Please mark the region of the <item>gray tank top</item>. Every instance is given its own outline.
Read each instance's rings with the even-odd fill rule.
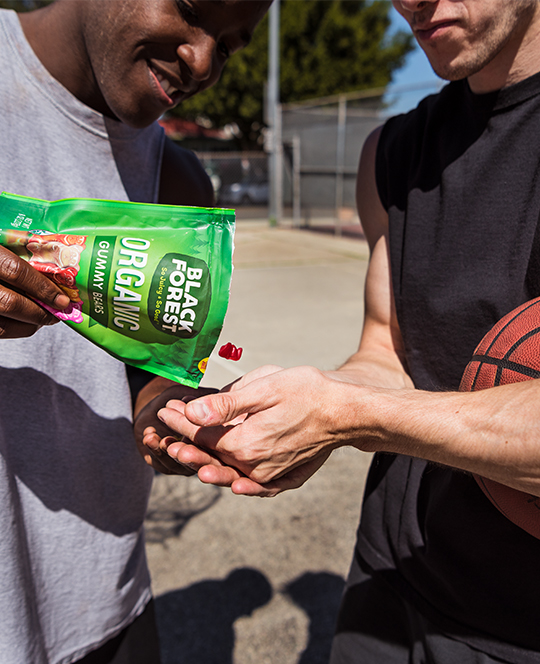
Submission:
[[[61,323],[25,339],[0,341],[0,608],[0,664],[53,664],[74,662],[118,632],[143,609],[150,596],[142,526],[153,474],[136,451],[131,425],[131,404],[124,366]],[[49,75],[28,45],[15,12],[0,10],[0,96],[2,103],[0,142],[0,190],[41,198],[89,197],[156,202],[164,135],[157,123],[140,131],[106,118],[82,104]]]

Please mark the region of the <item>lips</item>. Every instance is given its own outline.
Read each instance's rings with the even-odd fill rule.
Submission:
[[[185,92],[169,79],[165,74],[160,71],[150,63],[148,63],[149,68],[164,98],[163,101],[168,105],[174,105]]]
[[[433,38],[442,34],[449,28],[456,25],[457,21],[453,20],[448,20],[446,21],[441,21],[434,24],[425,24],[421,26],[415,26],[414,31],[415,35],[420,39],[424,40],[428,40]]]

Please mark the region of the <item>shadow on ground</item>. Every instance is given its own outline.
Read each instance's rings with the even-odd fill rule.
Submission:
[[[235,644],[234,623],[238,618],[251,615],[254,610],[270,602],[273,594],[271,586],[265,575],[254,569],[243,568],[232,571],[224,580],[208,580],[196,583],[184,589],[173,591],[156,598],[156,611],[162,651],[162,664],[232,664]],[[329,657],[336,616],[345,581],[340,576],[328,573],[306,573],[288,585],[285,590],[286,595],[307,614],[310,621],[308,644],[299,657],[297,664],[327,664]]]
[[[146,541],[150,543],[163,543],[169,538],[178,536],[189,520],[213,506],[221,496],[221,489],[216,486],[202,484],[195,478],[189,477],[169,476],[157,474],[154,480],[154,484],[145,521],[145,533]]]
[[[287,594],[297,606],[305,612],[310,620],[308,643],[296,664],[328,664],[331,646],[339,606],[345,583],[343,578],[335,574],[323,572],[319,573],[307,572],[289,584],[286,589]]]
[[[156,612],[162,651],[162,664],[232,664],[235,639],[233,625],[238,618],[251,615],[253,611],[269,602],[272,596],[272,589],[265,575],[256,570],[248,568],[233,570],[224,580],[204,580],[184,589],[166,593],[156,599]]]

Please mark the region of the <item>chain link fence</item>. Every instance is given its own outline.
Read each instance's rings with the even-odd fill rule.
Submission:
[[[373,130],[407,103],[407,97],[413,100],[436,91],[440,86],[436,82],[400,88],[364,91],[281,106],[283,156],[282,160],[283,182],[282,190],[283,217],[297,226],[315,225],[330,226],[339,233],[346,227],[359,225],[355,200],[355,184],[359,157],[364,141]],[[239,219],[253,218],[268,219],[269,194],[269,154],[261,150],[250,152],[196,152],[212,180],[217,201],[220,206],[236,208]]]
[[[259,216],[266,216],[269,200],[268,173],[268,156],[264,151],[242,152],[210,152],[198,151],[197,154],[212,182],[217,203],[222,207],[245,208],[258,208]]]
[[[289,190],[286,173],[292,170],[291,193],[292,215],[296,225],[309,225],[322,219],[335,222],[338,226],[344,223],[355,223],[355,184],[359,155],[365,139],[381,122],[382,99],[383,91],[376,91],[368,94],[348,95],[284,106],[282,110],[282,138],[284,146],[284,162],[290,162],[290,169],[284,168],[284,193]]]

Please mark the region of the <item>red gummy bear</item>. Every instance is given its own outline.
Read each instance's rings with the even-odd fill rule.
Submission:
[[[240,360],[243,350],[242,348],[238,348],[230,342],[220,348],[218,355],[221,357],[235,361]]]

